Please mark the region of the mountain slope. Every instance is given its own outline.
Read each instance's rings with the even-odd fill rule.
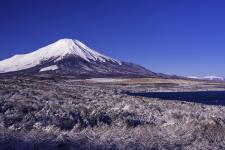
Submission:
[[[122,62],[101,54],[90,48],[85,45],[78,40],[66,39],[61,39],[54,43],[30,53],[21,55],[16,55],[10,58],[0,61],[0,73],[4,73],[29,74],[41,74],[45,73],[52,74],[50,73],[67,75],[84,76],[95,76],[93,77],[100,76],[156,76],[157,74],[148,70],[141,66],[132,63]]]

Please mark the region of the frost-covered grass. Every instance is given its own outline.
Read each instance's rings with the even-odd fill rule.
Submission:
[[[179,84],[155,84],[151,83],[145,84],[112,84],[109,82],[98,84],[84,80],[58,79],[52,80],[33,77],[10,78],[0,79],[0,149],[188,149],[225,149],[225,125],[224,121],[225,115],[225,106],[214,106],[192,103],[176,101],[166,101],[141,97],[134,97],[123,94],[123,91],[137,92],[140,91],[156,91],[197,90],[205,87],[213,89],[217,87],[222,88],[223,84],[218,85],[212,84],[199,83],[182,86]]]

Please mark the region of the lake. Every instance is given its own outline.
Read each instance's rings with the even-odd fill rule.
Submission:
[[[164,100],[178,100],[183,101],[200,103],[204,104],[213,105],[225,105],[225,91],[198,91],[196,92],[145,92],[140,93],[124,92],[124,93],[131,96],[139,96],[151,98],[158,98]]]

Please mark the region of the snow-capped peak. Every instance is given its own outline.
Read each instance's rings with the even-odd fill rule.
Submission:
[[[223,81],[225,79],[223,77],[215,76],[205,76],[204,79],[211,80],[218,80]]]
[[[57,41],[56,42],[30,53],[21,55],[16,55],[10,58],[0,61],[0,73],[4,73],[9,72],[22,70],[34,67],[40,64],[45,61],[52,60],[56,62],[60,60],[61,60],[67,56],[74,56],[79,57],[89,62],[92,61],[98,61],[102,62],[111,61],[111,62],[121,64],[120,61],[118,61],[109,57],[103,55],[90,48],[81,42],[77,40],[69,39],[61,39]]]
[[[207,80],[213,80],[216,81],[214,80],[219,81],[224,81],[225,79],[225,78],[219,76],[215,76],[209,75],[211,76],[205,76],[201,77],[195,76],[188,76],[188,78],[194,79]]]

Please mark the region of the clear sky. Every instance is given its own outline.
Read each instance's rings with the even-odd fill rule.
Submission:
[[[18,53],[27,53],[49,44],[61,38],[74,38],[79,40],[102,53],[121,60],[134,62],[144,66],[152,71],[180,75],[212,75],[225,76],[225,0],[0,0],[0,60],[4,59]]]

